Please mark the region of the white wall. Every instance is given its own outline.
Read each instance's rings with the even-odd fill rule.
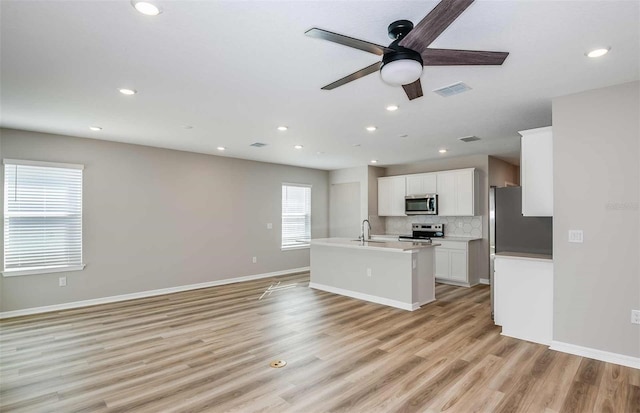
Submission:
[[[640,162],[640,87],[638,81],[558,98],[553,100],[554,200],[554,340],[567,343],[634,357],[640,357],[640,326],[629,323],[631,309],[640,309]],[[584,244],[568,243],[568,229],[580,229],[584,231]]]
[[[372,234],[384,234],[384,219],[377,216],[377,177],[384,176],[385,172],[384,168],[373,167],[369,166],[362,166],[329,171],[329,177],[330,185],[335,185],[351,183],[358,183],[360,190],[360,200],[359,204],[360,214],[360,218],[357,224],[359,227],[364,219],[369,219],[372,227]],[[353,215],[342,205],[332,205],[339,200],[329,199],[332,204],[331,210],[340,213],[342,209],[345,215],[349,216]],[[335,219],[336,222],[342,222],[342,219]],[[360,235],[360,229],[356,234]]]
[[[84,164],[83,225],[85,270],[67,273],[6,277],[2,281],[1,312],[111,296],[305,267],[309,265],[309,249],[281,251],[281,186],[282,182],[312,184],[312,237],[326,237],[328,225],[328,171],[316,170],[111,142],[13,130],[1,129],[2,156],[8,158]],[[57,287],[58,276],[68,277],[68,287]],[[273,230],[267,229],[266,223],[273,223]],[[252,256],[259,258],[257,264],[252,263]]]

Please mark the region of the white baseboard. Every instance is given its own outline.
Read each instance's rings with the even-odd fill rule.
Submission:
[[[0,319],[44,313],[48,312],[79,308],[83,307],[149,297],[210,287],[254,280],[258,279],[309,271],[310,266],[286,270],[245,276],[212,281],[203,283],[193,284],[139,292],[79,301],[60,304],[9,311],[4,312],[0,312]]]
[[[552,350],[589,358],[610,363],[616,364],[633,368],[640,369],[640,358],[605,351],[571,344],[552,340],[550,348]]]
[[[407,303],[396,300],[380,297],[344,289],[311,282],[310,282],[308,287],[328,292],[375,303],[389,306],[409,311],[413,311],[420,307],[420,303]]]
[[[480,278],[479,280],[479,284],[488,285],[490,285],[490,280],[486,278]]]

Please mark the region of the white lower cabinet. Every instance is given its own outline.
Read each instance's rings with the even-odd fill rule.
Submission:
[[[552,340],[553,320],[553,282],[554,274],[552,259],[531,259],[517,256],[507,257],[496,255],[495,261],[494,286],[494,316],[496,324],[502,326],[502,335],[530,341],[550,346]]]
[[[474,267],[474,262],[471,258],[475,256],[476,249],[480,246],[480,242],[470,241],[442,241],[434,239],[434,242],[442,245],[435,248],[435,273],[436,281],[456,285],[469,287],[478,283],[478,274]]]

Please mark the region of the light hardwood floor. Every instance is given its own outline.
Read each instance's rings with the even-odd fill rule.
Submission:
[[[443,285],[436,286],[437,301],[412,313],[309,289],[307,273],[73,310],[0,321],[1,366],[0,411],[5,412],[227,412],[320,412],[331,411],[358,412],[602,412],[623,413],[640,412],[640,371],[549,350],[544,346],[501,336],[489,317],[489,287],[481,286],[468,289]],[[260,298],[266,288],[277,280],[283,285],[297,285]],[[269,368],[269,361],[282,358],[289,363],[281,369]]]

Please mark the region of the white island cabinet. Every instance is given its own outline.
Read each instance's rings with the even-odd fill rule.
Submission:
[[[363,243],[345,238],[328,238],[311,240],[310,283],[308,287],[354,298],[412,311],[427,303],[435,301],[434,254],[434,245],[419,243],[392,241],[367,242]]]

